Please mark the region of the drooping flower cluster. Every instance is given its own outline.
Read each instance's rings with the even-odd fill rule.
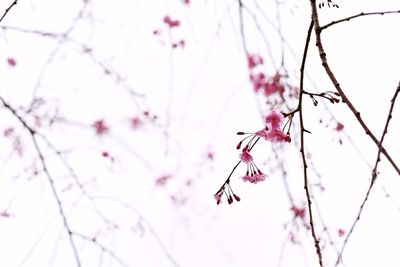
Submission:
[[[252,133],[238,132],[237,135],[246,135],[236,146],[237,149],[241,149],[244,142],[246,143],[239,156],[240,160],[225,182],[214,196],[218,204],[220,205],[222,196],[225,194],[229,204],[233,203],[233,199],[240,200],[233,192],[230,183],[230,178],[237,166],[241,163],[247,164],[247,169],[245,175],[241,176],[241,180],[255,184],[265,180],[266,174],[260,170],[254,162],[253,156],[250,153],[253,148],[261,138],[271,142],[290,142],[291,140],[288,130],[284,132],[286,125],[281,130],[281,125],[284,118],[283,114],[273,111],[264,117],[265,126],[263,129]],[[262,59],[258,58],[249,59],[249,66],[253,66],[262,63]],[[289,119],[289,130],[290,128],[291,119]]]

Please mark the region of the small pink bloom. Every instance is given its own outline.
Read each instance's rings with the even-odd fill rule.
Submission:
[[[286,134],[284,133],[279,129],[268,130],[266,137],[266,140],[273,142],[290,142],[291,140],[291,138],[289,134]]]
[[[296,219],[298,216],[299,218],[304,219],[305,217],[305,208],[301,208],[299,207],[293,206],[291,209]]]
[[[259,89],[263,88],[266,82],[265,78],[266,78],[264,74],[260,72],[260,73],[253,74],[252,72],[250,75],[250,80],[253,85],[253,88],[256,93],[257,91],[258,93]]]
[[[16,65],[16,60],[14,58],[10,57],[8,59],[7,57],[7,62],[10,67],[15,67]]]
[[[263,63],[263,58],[261,56],[253,54],[247,54],[247,58],[248,64],[249,69],[252,69],[258,65],[262,65]]]
[[[157,186],[165,186],[168,181],[172,178],[172,175],[164,175],[160,176],[159,178],[157,178],[155,182]]]
[[[257,136],[261,137],[265,139],[267,139],[268,134],[268,130],[267,129],[263,129],[263,130],[258,131],[254,134]]]
[[[274,111],[273,110],[270,114],[265,117],[265,123],[272,129],[277,129],[279,128],[281,123],[284,118],[284,116],[280,113],[278,113]]]
[[[345,230],[341,228],[339,229],[338,230],[338,235],[339,237],[343,237],[345,234]]]
[[[242,176],[242,180],[246,182],[249,182],[255,184],[259,182],[264,181],[266,177],[266,175],[261,172],[257,173],[254,173],[250,175],[246,174],[247,175]]]
[[[250,155],[247,145],[242,151],[242,153],[240,155],[240,160],[244,163],[248,164],[252,162],[253,161],[253,157]]]
[[[215,154],[214,156],[214,152],[210,151],[208,151],[206,157],[210,160],[214,160]]]
[[[102,154],[102,156],[106,158],[109,157],[109,153],[107,151],[103,151]]]
[[[132,129],[136,129],[140,127],[141,126],[143,122],[141,121],[139,117],[134,117],[130,120],[131,124],[130,122]]]
[[[216,194],[214,195],[214,199],[217,201],[217,205],[221,203],[222,202],[221,198],[222,196],[222,192],[218,194]]]
[[[343,130],[344,126],[342,123],[338,122],[336,128],[335,129],[336,131],[340,131]]]
[[[6,218],[10,218],[11,216],[11,214],[6,210],[4,210],[0,212],[0,217]]]
[[[6,138],[7,137],[11,136],[14,132],[14,128],[10,127],[6,128],[3,132],[3,134]]]
[[[180,26],[180,22],[179,20],[175,20],[171,19],[167,14],[163,19],[164,24],[165,23],[171,28]]]
[[[109,130],[109,128],[105,123],[103,119],[102,119],[95,121],[92,125],[93,128],[94,126],[96,133],[96,134],[101,135],[102,135],[108,132]]]

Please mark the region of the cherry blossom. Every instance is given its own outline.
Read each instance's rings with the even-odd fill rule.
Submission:
[[[109,130],[109,128],[105,123],[103,119],[98,119],[100,120],[96,120],[92,125],[93,128],[94,126],[97,135],[102,135],[108,132]]]
[[[267,132],[266,137],[265,135],[266,140],[273,142],[291,142],[291,138],[289,134],[287,133],[288,134],[283,133],[283,131],[279,129],[272,129]]]
[[[258,65],[262,65],[263,63],[263,58],[261,56],[254,54],[247,54],[247,60],[249,69],[253,69],[254,68]]]
[[[15,67],[16,66],[16,62],[15,58],[11,57],[10,57],[8,58],[7,59],[7,64],[11,67]]]
[[[169,26],[169,28],[172,28],[180,26],[180,21],[178,20],[174,20],[170,18],[171,17],[167,15],[163,18],[163,22]]]
[[[253,161],[253,157],[250,155],[247,145],[242,151],[242,153],[240,155],[240,160],[245,163],[248,164],[252,162]]]
[[[305,217],[305,208],[294,206],[293,207],[292,205],[291,210],[293,213],[295,218],[299,218],[304,219]]]
[[[274,130],[279,128],[281,123],[284,118],[284,117],[281,113],[277,113],[277,112],[273,110],[270,114],[265,117],[265,122],[270,128]]]

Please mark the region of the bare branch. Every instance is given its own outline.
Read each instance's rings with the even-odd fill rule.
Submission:
[[[360,218],[361,214],[368,199],[373,186],[374,185],[377,178],[378,173],[377,172],[378,165],[380,161],[380,157],[382,152],[382,146],[384,139],[384,138],[387,133],[389,124],[392,117],[393,107],[394,109],[395,102],[400,91],[400,81],[393,97],[391,101],[391,105],[389,110],[386,122],[381,138],[379,142],[377,158],[375,162],[375,165],[372,171],[372,176],[370,184],[364,199],[361,205],[355,220],[354,220],[352,225],[345,239],[340,252],[338,256],[337,261],[335,266],[338,266],[342,259],[342,255],[350,237],[353,232],[356,225]]]
[[[9,12],[13,7],[13,6],[17,5],[18,0],[14,0],[10,5],[5,11],[1,18],[0,19],[0,24],[2,21]]]
[[[397,11],[390,11],[372,12],[365,12],[367,13],[362,12],[356,15],[354,15],[335,21],[333,21],[325,25],[320,27],[320,30],[321,32],[326,29],[334,25],[347,21],[349,21],[356,18],[365,16],[376,15],[395,14],[397,13],[398,15],[400,12],[400,10],[395,10]]]
[[[300,150],[302,158],[303,165],[304,187],[306,195],[308,208],[309,218],[309,222],[316,252],[318,256],[319,264],[322,267],[323,267],[323,262],[321,249],[319,244],[319,240],[316,235],[313,217],[312,208],[312,203],[309,185],[307,170],[307,162],[305,152],[304,132],[305,132],[303,117],[302,102],[303,97],[304,93],[304,76],[305,66],[310,39],[314,23],[312,19],[307,34],[306,40],[300,72],[301,72],[300,77],[300,87],[299,100],[297,110],[299,111],[300,125],[301,128],[300,133]]]

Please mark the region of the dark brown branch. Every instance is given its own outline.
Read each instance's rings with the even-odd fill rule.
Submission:
[[[384,139],[384,138],[388,131],[388,127],[391,119],[392,118],[392,114],[395,103],[395,102],[400,91],[400,81],[393,97],[391,101],[391,105],[389,110],[385,126],[380,140],[379,143],[377,156],[374,167],[372,171],[372,176],[370,184],[364,199],[360,207],[357,215],[345,239],[340,252],[338,256],[337,261],[335,266],[338,266],[342,259],[342,255],[350,237],[354,230],[356,225],[360,218],[361,214],[368,199],[373,186],[374,186],[378,173],[377,171],[378,165],[381,159],[380,158],[382,151],[382,146]]]
[[[316,45],[319,51],[320,58],[323,66],[327,74],[335,88],[339,92],[343,102],[345,103],[354,115],[359,123],[366,133],[379,148],[379,144],[380,145],[378,140],[375,136],[361,117],[360,113],[354,106],[350,100],[346,95],[340,85],[338,81],[332,71],[327,61],[327,56],[321,41],[321,28],[319,24],[319,20],[317,11],[316,0],[310,0],[312,9],[312,17],[315,25],[316,41]],[[389,154],[383,146],[382,148],[382,153],[388,160],[397,173],[400,175],[400,169]]]
[[[300,150],[302,158],[303,166],[304,187],[307,199],[308,212],[309,218],[309,222],[316,252],[318,256],[319,266],[323,267],[323,262],[321,249],[319,244],[319,240],[316,235],[313,216],[312,207],[312,203],[309,185],[307,169],[307,162],[305,152],[304,132],[305,132],[304,126],[302,104],[302,100],[304,93],[304,78],[305,66],[310,39],[312,31],[314,24],[313,20],[311,20],[309,28],[307,34],[306,40],[300,72],[300,84],[299,103],[297,109],[299,113],[301,131],[300,129]]]
[[[372,12],[365,12],[367,13],[362,12],[356,15],[354,15],[335,21],[333,21],[325,25],[320,27],[320,30],[321,32],[326,29],[334,25],[347,21],[360,17],[374,15],[378,15],[393,14],[400,13],[400,10],[395,10],[397,11],[390,11]]]
[[[2,21],[9,12],[13,7],[13,6],[17,5],[18,0],[14,0],[16,1],[13,1],[10,5],[5,11],[4,13],[0,19],[0,24]]]

